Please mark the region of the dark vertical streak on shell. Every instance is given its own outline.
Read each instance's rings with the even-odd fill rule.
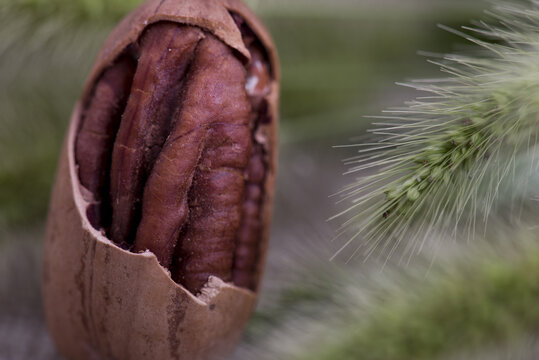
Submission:
[[[140,204],[144,184],[150,170],[170,130],[172,115],[179,104],[180,92],[185,74],[190,64],[194,50],[203,35],[199,29],[191,27],[183,27],[173,23],[162,22],[151,26],[142,37],[140,49],[141,55],[133,83],[131,95],[124,113],[113,151],[111,174],[111,187],[112,221],[110,232],[111,239],[120,244],[130,243],[135,233],[137,223],[140,216]]]
[[[170,303],[167,307],[166,311],[170,314],[168,321],[168,341],[170,345],[170,355],[171,359],[179,360],[181,357],[178,351],[180,344],[180,339],[178,336],[179,329],[182,322],[185,316],[185,296],[183,292],[178,290],[171,296]]]

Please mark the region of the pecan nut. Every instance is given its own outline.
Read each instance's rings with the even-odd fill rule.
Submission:
[[[150,0],[129,15],[113,32],[99,55],[80,103],[75,109],[61,159],[50,210],[46,245],[43,288],[48,325],[61,352],[69,358],[208,358],[229,348],[237,340],[253,306],[264,262],[272,207],[276,160],[277,107],[279,70],[274,48],[266,31],[250,11],[238,0]]]

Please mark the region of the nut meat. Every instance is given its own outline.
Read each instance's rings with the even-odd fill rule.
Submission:
[[[265,256],[272,207],[276,154],[277,105],[279,69],[274,48],[264,28],[249,10],[237,0],[150,0],[127,17],[109,37],[97,60],[80,103],[75,109],[61,159],[51,205],[45,253],[44,288],[46,315],[50,330],[61,352],[69,358],[167,359],[205,359],[232,349],[253,307]]]

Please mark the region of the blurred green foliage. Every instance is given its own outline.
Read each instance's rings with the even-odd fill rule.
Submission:
[[[60,13],[66,13],[77,16],[80,19],[96,20],[105,18],[108,19],[117,19],[124,16],[129,11],[142,2],[141,0],[12,0],[11,3],[22,10],[38,15],[47,16]]]
[[[13,0],[0,5],[0,105],[3,110],[0,116],[0,199],[0,222],[10,226],[20,226],[43,218],[56,161],[70,112],[81,91],[85,77],[104,38],[120,17],[136,5],[140,0]],[[277,17],[268,16],[264,18],[277,43],[281,58],[283,73],[282,96],[282,141],[304,141],[308,139],[330,142],[342,141],[342,134],[359,133],[366,123],[360,119],[362,115],[379,110],[378,101],[385,89],[396,79],[425,72],[419,68],[425,61],[410,49],[429,49],[435,51],[447,51],[455,38],[433,27],[432,23],[438,20],[447,24],[457,23],[468,16],[468,12],[449,11],[442,14],[422,19],[414,12],[396,15],[390,12],[349,14],[341,17],[327,17],[322,14],[305,16],[282,13]]]
[[[97,50],[111,26],[111,21],[82,22],[69,14],[41,17],[30,11],[13,6],[1,6],[0,11],[0,107],[2,111],[0,115],[0,197],[0,223],[10,227],[23,226],[42,221],[45,213],[57,158],[70,112],[82,88],[82,84]]]
[[[245,337],[247,341],[255,343],[271,330],[277,328],[283,324],[287,318],[300,316],[315,317],[319,314],[320,309],[328,303],[332,301],[334,294],[338,292],[337,284],[330,274],[324,273],[315,269],[309,269],[311,270],[307,276],[303,276],[301,281],[294,282],[292,286],[286,287],[280,292],[278,297],[272,302],[271,306],[260,309],[255,313],[249,322]]]
[[[321,360],[339,359],[344,360],[360,359],[365,360],[423,360],[439,358],[444,354],[472,348],[485,347],[495,343],[508,342],[539,330],[539,310],[536,305],[539,300],[539,253],[537,245],[533,245],[516,258],[499,258],[468,263],[445,274],[430,277],[426,284],[419,282],[410,283],[405,291],[392,293],[391,297],[377,304],[362,318],[347,322],[348,326],[336,329],[319,347],[309,350],[302,359]]]
[[[311,10],[307,14],[281,12],[263,17],[278,45],[283,69],[281,138],[283,142],[322,142],[329,145],[346,142],[350,134],[359,135],[368,122],[361,119],[362,115],[376,113],[394,100],[386,94],[396,80],[435,74],[435,66],[425,66],[425,59],[416,55],[416,49],[438,52],[448,52],[459,39],[434,27],[435,22],[455,27],[465,23],[479,12],[476,8],[465,8],[460,4],[443,9],[425,7],[420,12],[411,7],[407,11],[380,9],[372,11],[325,15]],[[99,47],[117,20],[137,4],[138,0],[12,0],[0,3],[0,165],[0,230],[35,226],[44,220],[57,157],[71,110],[81,91],[85,79]],[[363,319],[349,318],[346,327],[333,331],[329,343],[320,348],[309,349],[305,359],[429,359],[450,349],[476,345],[537,330],[539,315],[535,304],[539,298],[539,261],[536,250],[521,261],[491,261],[478,263],[426,287],[418,280],[411,294],[394,294]],[[319,282],[293,286],[281,293],[274,305],[258,312],[249,328],[249,338],[256,338],[298,311],[314,317],[321,306],[332,299],[336,284],[324,280]]]
[[[331,138],[342,142],[344,136],[351,133],[358,134],[370,123],[361,116],[376,113],[382,109],[381,100],[388,97],[383,93],[394,89],[394,81],[402,80],[406,77],[417,77],[435,73],[436,67],[426,65],[426,58],[417,55],[416,48],[433,52],[448,52],[460,39],[435,27],[437,21],[452,26],[460,23],[469,16],[469,12],[448,11],[423,18],[417,13],[405,13],[397,16],[393,13],[361,13],[340,17],[310,16],[269,18],[265,19],[276,41],[282,63],[282,114],[286,140]]]

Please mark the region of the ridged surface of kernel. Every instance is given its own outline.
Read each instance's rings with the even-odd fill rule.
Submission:
[[[255,36],[241,18],[234,16],[252,59],[247,64],[235,51],[213,35],[198,28],[167,22],[159,22],[148,27],[117,64],[105,71],[92,92],[78,139],[77,158],[81,182],[92,194],[99,206],[95,212],[88,210],[93,226],[104,231],[116,243],[135,252],[151,251],[162,265],[171,271],[173,279],[197,294],[212,275],[246,288],[255,289],[262,231],[262,215],[267,167],[267,151],[256,136],[261,120],[267,120],[266,98],[270,91],[271,76],[268,62]],[[94,127],[104,135],[92,140]],[[118,89],[107,86],[110,77]]]

